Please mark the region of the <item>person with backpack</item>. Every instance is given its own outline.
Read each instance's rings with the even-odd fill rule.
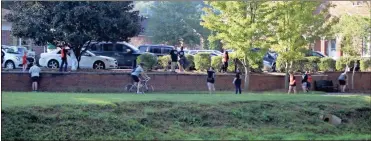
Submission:
[[[215,92],[215,87],[214,82],[215,84],[215,72],[213,67],[210,67],[208,71],[207,72],[208,75],[207,80],[207,84],[209,92],[209,94],[212,94],[212,92]]]
[[[301,83],[302,81],[302,86],[303,92],[308,92],[308,86],[307,88],[308,84],[308,75],[307,74],[308,72],[307,71],[303,73],[302,75],[302,79]]]
[[[235,90],[236,88],[235,93],[235,94],[239,94],[237,93],[241,94],[241,86],[242,82],[240,77],[240,73],[236,73],[236,75],[233,81],[234,86],[235,84]]]
[[[179,61],[178,67],[179,67],[180,72],[184,72],[185,64],[186,63],[185,52],[182,50],[185,48],[181,47],[181,49],[178,53]]]
[[[66,73],[67,69],[67,64],[68,66],[67,59],[67,54],[68,52],[66,48],[67,45],[65,43],[61,48],[61,58],[62,62],[59,70],[61,73],[64,65],[64,70]]]

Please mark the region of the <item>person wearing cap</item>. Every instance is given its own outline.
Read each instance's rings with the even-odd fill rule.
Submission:
[[[145,78],[149,79],[148,75],[145,73],[143,69],[144,63],[140,63],[131,74],[131,76],[134,81],[134,85],[137,86],[137,94],[139,94],[140,82],[139,84],[140,80],[139,75],[140,75],[144,78]]]

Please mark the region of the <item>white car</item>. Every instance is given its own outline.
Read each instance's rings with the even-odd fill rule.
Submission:
[[[4,54],[4,57],[2,61],[2,65],[0,66],[7,68],[5,69],[9,69],[22,68],[22,58],[24,54],[25,51],[27,51],[27,64],[28,68],[32,66],[30,65],[35,61],[34,56],[35,58],[35,52],[27,50],[27,48],[20,46],[10,46],[2,45],[1,48],[1,53]]]
[[[89,51],[86,51],[81,57],[80,64],[80,68],[84,68],[103,69],[112,69],[117,68],[118,64],[117,60],[111,57],[103,56],[98,56],[93,53]],[[61,49],[59,48],[57,49],[47,53],[41,53],[39,61],[39,65],[43,67],[53,68],[54,69],[59,68],[62,62],[61,57]],[[77,66],[77,61],[75,56],[73,50],[69,50],[67,54],[67,59],[68,67],[71,67],[74,61],[75,62],[76,60],[76,64]]]

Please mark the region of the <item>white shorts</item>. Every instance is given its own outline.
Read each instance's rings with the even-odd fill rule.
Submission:
[[[215,87],[214,83],[207,82],[207,84],[209,91],[215,91]]]

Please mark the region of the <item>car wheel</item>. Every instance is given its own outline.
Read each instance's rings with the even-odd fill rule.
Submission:
[[[56,69],[59,68],[59,64],[57,60],[50,60],[47,65],[48,68]]]
[[[6,61],[5,66],[5,68],[10,69],[15,69],[15,65],[13,61]]]
[[[93,69],[105,69],[105,64],[101,61],[96,61],[93,65]]]

